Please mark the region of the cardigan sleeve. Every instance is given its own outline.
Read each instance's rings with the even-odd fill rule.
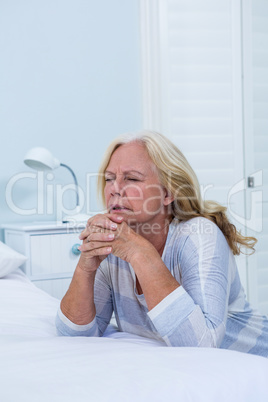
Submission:
[[[194,226],[189,224],[188,232],[185,236],[184,245],[176,257],[176,234],[169,252],[174,253],[173,257],[178,259],[177,269],[174,273],[175,279],[179,278],[180,286],[147,313],[157,330],[168,346],[188,346],[219,347],[225,334],[230,286],[228,270],[231,251],[224,236],[218,227],[206,219],[206,231],[202,230],[200,225],[202,221]]]

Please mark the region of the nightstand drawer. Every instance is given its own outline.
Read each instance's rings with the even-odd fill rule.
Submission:
[[[62,298],[67,290],[80,256],[80,252],[77,247],[82,243],[79,239],[79,235],[84,228],[86,224],[71,225],[70,223],[50,222],[35,222],[26,224],[5,224],[5,242],[12,248],[27,257],[26,262],[20,267],[35,285],[57,298]]]
[[[42,274],[48,275],[52,274],[73,273],[79,259],[79,255],[75,255],[72,250],[73,246],[76,244],[81,243],[77,233],[71,233],[57,234],[34,235],[30,235],[31,274],[33,276]]]

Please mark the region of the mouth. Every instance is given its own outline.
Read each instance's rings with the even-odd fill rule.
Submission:
[[[125,212],[130,211],[130,209],[124,206],[120,205],[116,205],[118,204],[114,205],[113,205],[109,207],[109,211],[112,212]]]

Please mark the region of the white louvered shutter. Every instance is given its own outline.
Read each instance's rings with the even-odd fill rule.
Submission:
[[[243,34],[244,78],[245,133],[245,155],[246,175],[254,178],[254,187],[247,191],[247,206],[248,234],[256,236],[259,239],[256,247],[257,253],[248,259],[248,275],[250,284],[249,288],[251,299],[261,312],[268,315],[268,1],[260,0],[244,0],[243,5]]]
[[[213,199],[229,207],[230,217],[239,229],[244,230],[244,192],[240,189],[244,184],[242,95],[241,42],[241,6],[239,0],[159,0],[153,3],[148,0],[147,7],[143,7],[142,24],[143,50],[143,67],[144,109],[144,126],[160,131],[169,137],[182,150],[197,174],[205,199]],[[241,277],[246,290],[247,286],[246,258],[239,257],[238,262]],[[152,41],[147,39],[154,35]],[[158,30],[154,28],[158,24]]]
[[[235,7],[235,2],[228,0],[169,0],[160,2],[160,17],[164,20],[160,27],[166,31],[163,35],[166,40],[160,49],[163,68],[162,83],[163,93],[161,97],[162,102],[161,109],[163,114],[161,131],[172,139],[184,153],[197,173],[201,186],[210,188],[205,192],[205,198],[214,199],[224,204],[228,201],[227,193],[233,185],[243,178],[243,159],[241,93],[241,72],[240,21],[239,9]]]

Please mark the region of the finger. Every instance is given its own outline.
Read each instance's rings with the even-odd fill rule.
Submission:
[[[110,218],[109,219],[116,223],[121,223],[123,220],[124,219],[123,216],[118,215],[114,214],[108,214],[106,215]]]
[[[89,251],[91,252],[86,252],[84,255],[85,255],[87,259],[87,257],[91,258],[98,257],[106,256],[112,253],[112,247],[104,247],[96,249]],[[84,253],[83,252],[81,249],[82,253]],[[81,254],[82,257],[83,254]]]
[[[92,232],[84,239],[84,243],[85,241],[86,243],[91,241],[91,242],[95,241],[102,242],[108,242],[114,240],[115,236],[115,234],[111,232]]]
[[[111,247],[110,243],[92,242],[86,242],[77,248],[82,252],[87,253],[88,255],[93,257],[94,256],[102,255],[106,252],[110,253],[111,251]]]
[[[107,215],[101,216],[97,219],[91,222],[91,226],[97,227],[105,229],[116,230],[118,226],[118,224],[121,224],[123,220],[123,218],[124,217],[111,214],[105,214]]]
[[[92,217],[88,220],[86,226],[90,226],[95,220],[103,220],[103,218],[108,218],[108,219],[107,223],[110,220],[116,223],[120,223],[123,221],[124,217],[116,214],[110,213],[106,213],[108,214],[99,214]]]
[[[102,256],[107,255],[112,253],[112,247],[103,247],[101,248],[92,250],[91,253],[92,257]]]
[[[100,215],[102,216],[96,216],[90,219],[89,218],[88,225],[90,226],[88,226],[83,230],[79,236],[79,239],[83,240],[85,238],[89,235],[92,228],[106,229],[111,230],[116,230],[117,228],[117,223],[116,223],[109,219],[109,217],[105,215]],[[92,229],[95,230],[96,232],[96,229]]]
[[[95,225],[95,223],[93,227],[93,225],[86,229],[79,235],[79,239],[81,240],[85,240],[86,239],[92,234],[97,233],[103,233],[107,234],[111,233],[111,232],[116,230],[116,228],[112,229],[106,229],[99,225]]]

